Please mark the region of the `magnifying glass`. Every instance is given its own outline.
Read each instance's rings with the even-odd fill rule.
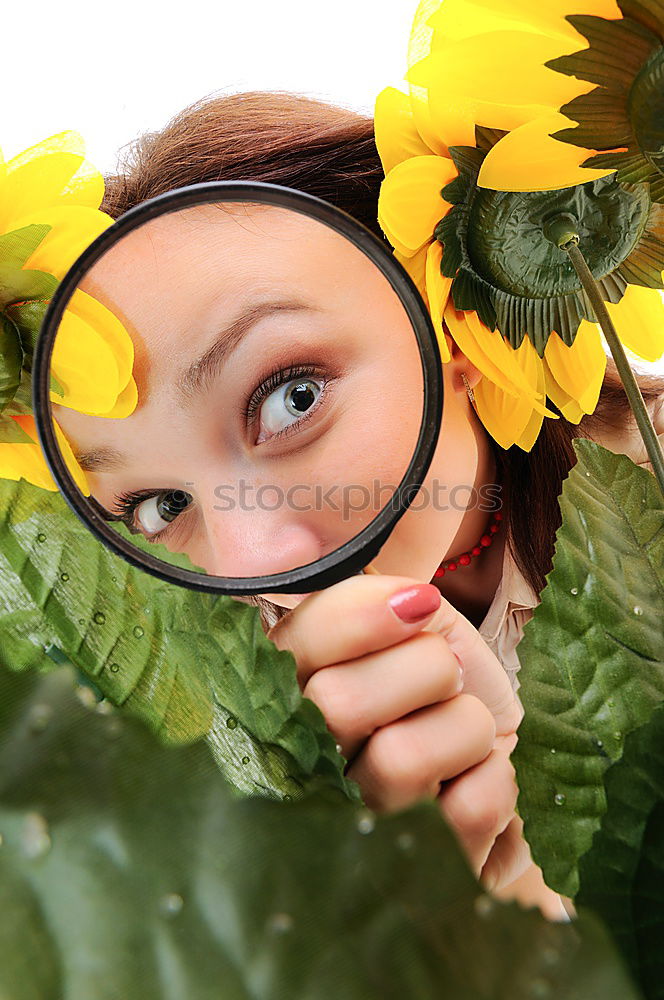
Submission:
[[[136,206],[93,242],[64,277],[49,306],[34,357],[34,408],[40,441],[55,480],[71,508],[103,543],[130,563],[162,579],[199,590],[233,595],[309,593],[361,571],[374,559],[422,485],[436,447],[442,418],[443,384],[437,339],[425,304],[406,272],[373,233],[342,211],[305,193],[264,183],[215,182],[179,189]]]

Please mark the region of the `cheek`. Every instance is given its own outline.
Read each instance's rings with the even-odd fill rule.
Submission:
[[[423,579],[429,579],[439,563],[442,553],[448,549],[459,529],[472,494],[472,489],[478,473],[479,451],[475,430],[451,389],[446,393],[443,422],[436,450],[422,488],[411,506],[397,524],[388,541],[377,558],[376,567],[383,573],[418,576]]]

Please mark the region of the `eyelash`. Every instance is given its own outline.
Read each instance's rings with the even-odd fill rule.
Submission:
[[[246,402],[242,412],[245,422],[251,422],[263,401],[281,385],[300,378],[321,378],[321,368],[311,365],[291,365],[287,367],[276,369],[268,375],[254,391]],[[283,436],[293,426],[302,422],[297,421],[285,429],[272,435],[272,439]]]
[[[274,370],[268,375],[249,397],[242,410],[243,419],[248,423],[253,419],[263,401],[281,385],[299,378],[321,378],[320,368],[310,365],[291,365]],[[118,515],[120,520],[132,531],[141,534],[151,543],[156,543],[165,537],[182,515],[175,519],[169,526],[152,535],[146,535],[135,526],[134,519],[136,511],[141,502],[157,495],[160,491],[146,491],[119,494],[114,499],[114,508],[112,513]],[[300,424],[307,418],[306,416],[273,435],[273,439],[279,438],[291,433],[291,429]]]
[[[130,493],[123,493],[114,497],[114,507],[112,513],[118,516],[131,532],[142,535],[149,543],[156,543],[165,537],[179,518],[170,523],[168,527],[148,536],[134,525],[134,519],[137,507],[145,500],[152,498],[162,491],[151,491],[147,490]]]

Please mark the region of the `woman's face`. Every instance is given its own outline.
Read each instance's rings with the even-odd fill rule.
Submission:
[[[132,527],[215,575],[242,577],[276,573],[309,563],[338,548],[365,527],[389,501],[413,454],[421,422],[422,376],[418,347],[401,303],[377,268],[359,251],[324,225],[286,210],[253,205],[199,207],[153,220],[115,246],[87,275],[81,287],[118,315],[134,341],[138,407],[127,419],[103,419],[55,405],[55,415],[87,472],[92,495],[111,512],[121,513]],[[463,511],[416,504],[401,520],[374,565],[381,571],[430,577],[459,526]],[[427,482],[446,474],[445,487],[475,483],[477,465],[475,434],[459,401],[447,392],[443,433]],[[269,599],[288,607],[298,603],[298,596],[269,594]]]

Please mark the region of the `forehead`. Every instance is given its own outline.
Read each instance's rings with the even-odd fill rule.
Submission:
[[[357,307],[351,289],[368,291],[378,283],[387,291],[387,282],[369,259],[349,242],[327,226],[297,212],[271,206],[232,203],[198,206],[167,214],[146,223],[119,241],[96,263],[81,283],[81,287],[113,311],[127,328],[135,344],[135,376],[145,392],[152,377],[159,378],[165,369],[170,370],[178,358],[209,341],[224,318],[235,314],[249,301],[270,297],[289,296],[315,308]]]

